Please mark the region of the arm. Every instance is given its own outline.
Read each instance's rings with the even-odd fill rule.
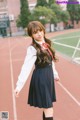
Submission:
[[[20,92],[28,78],[31,71],[36,60],[36,50],[33,46],[29,46],[27,50],[27,54],[25,58],[24,62],[22,66],[21,71],[18,77],[18,80],[16,86],[15,92]]]
[[[55,67],[55,65],[53,61],[52,60],[52,65],[54,77],[54,79],[58,81],[60,79],[57,71]]]

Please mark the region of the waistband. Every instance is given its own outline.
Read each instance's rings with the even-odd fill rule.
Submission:
[[[52,65],[52,63],[48,63],[50,64],[42,65],[35,65],[35,68],[38,69],[42,68],[51,67]]]

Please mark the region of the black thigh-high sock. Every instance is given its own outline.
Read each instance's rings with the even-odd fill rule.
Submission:
[[[43,120],[45,120],[45,115],[43,111]]]
[[[45,120],[53,120],[53,117],[45,117]]]

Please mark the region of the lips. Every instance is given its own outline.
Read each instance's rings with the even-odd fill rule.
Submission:
[[[41,37],[43,36],[38,36],[39,39],[43,38]]]

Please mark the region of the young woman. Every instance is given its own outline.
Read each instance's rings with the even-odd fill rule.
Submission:
[[[19,93],[24,85],[34,65],[35,65],[35,68],[34,68],[30,84],[28,100],[28,104],[30,104],[30,106],[39,107],[39,108],[43,108],[43,120],[53,120],[53,102],[57,101],[56,100],[56,96],[55,89],[54,80],[59,80],[59,77],[57,72],[55,68],[54,62],[57,60],[55,55],[55,51],[51,48],[51,41],[46,38],[45,35],[45,29],[43,25],[38,21],[34,21],[30,22],[27,29],[28,30],[28,34],[31,38],[32,36],[32,43],[27,49],[27,54],[23,65],[16,85],[15,92],[16,98],[19,94]]]

